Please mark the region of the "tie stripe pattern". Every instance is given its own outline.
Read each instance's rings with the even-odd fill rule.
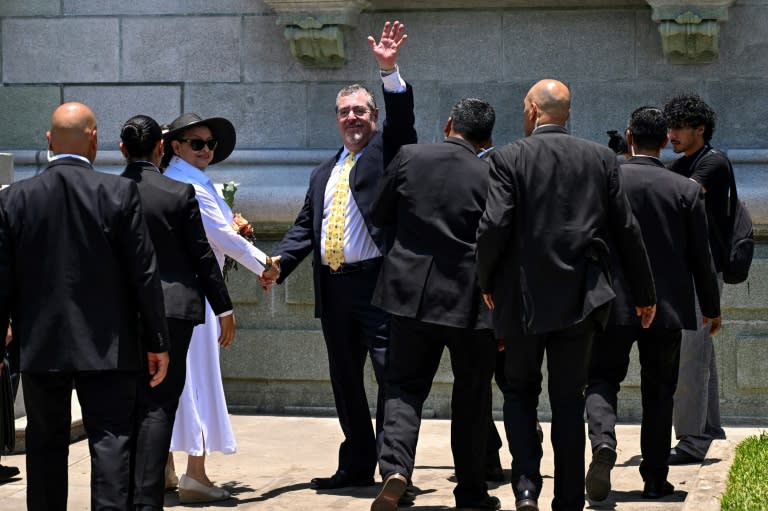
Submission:
[[[355,155],[351,151],[343,163],[339,178],[334,190],[328,222],[326,236],[325,253],[327,262],[332,270],[336,271],[344,261],[344,237],[346,214],[349,197],[349,174],[355,162]]]

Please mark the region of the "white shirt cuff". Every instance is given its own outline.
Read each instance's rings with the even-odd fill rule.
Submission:
[[[381,74],[381,78],[384,86],[384,90],[391,93],[401,93],[406,91],[406,83],[401,76],[399,72],[399,67],[396,66],[395,71],[387,75]]]
[[[224,317],[229,316],[233,314],[233,310],[228,310],[230,311],[227,311],[217,315],[217,317]]]

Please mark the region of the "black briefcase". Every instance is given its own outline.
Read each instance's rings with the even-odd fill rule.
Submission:
[[[13,392],[8,361],[5,359],[0,376],[0,452],[12,452],[15,447],[15,418]]]

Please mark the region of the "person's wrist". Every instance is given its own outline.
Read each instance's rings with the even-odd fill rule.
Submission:
[[[380,65],[380,72],[382,76],[387,76],[393,73],[398,70],[398,67],[396,63],[393,67],[387,67]]]

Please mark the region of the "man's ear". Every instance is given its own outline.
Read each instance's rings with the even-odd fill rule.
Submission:
[[[376,108],[371,111],[371,119],[373,122],[377,122],[378,121],[379,113],[380,112],[379,108]]]
[[[125,146],[123,142],[120,142],[119,144],[119,148],[124,157],[127,159],[129,158],[129,155]]]
[[[660,145],[660,149],[661,149],[665,148],[668,144],[670,139],[669,136],[668,132],[663,141]]]
[[[449,117],[443,129],[443,131],[446,137],[450,134],[452,130],[452,126],[453,122],[452,117]]]
[[[47,146],[49,151],[53,152],[52,142],[51,137],[51,132],[47,130],[46,134]]]

